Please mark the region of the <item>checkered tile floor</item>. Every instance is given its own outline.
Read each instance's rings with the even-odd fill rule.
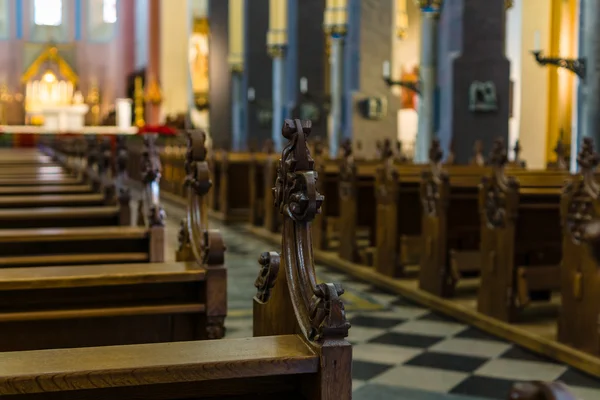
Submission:
[[[353,344],[353,383],[355,400],[461,400],[506,399],[508,391],[513,382],[523,380],[563,380],[581,400],[600,400],[600,380],[548,359],[534,354],[505,341],[458,322],[432,312],[401,297],[353,280],[347,276],[316,267],[320,280],[342,282],[346,289],[345,300],[350,302],[347,313],[352,326],[348,340]],[[258,268],[256,260],[260,252],[274,249],[270,244],[251,236],[241,228],[219,226],[213,221],[212,226],[221,229],[227,245],[227,262],[229,269],[229,315],[226,321],[227,337],[251,337],[251,299],[254,294],[253,284]],[[182,211],[171,207],[166,207],[170,217],[169,236],[175,242],[178,222],[183,215]]]

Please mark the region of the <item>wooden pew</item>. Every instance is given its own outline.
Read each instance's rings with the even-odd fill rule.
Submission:
[[[561,271],[560,275],[561,289],[561,307],[558,320],[558,341],[595,355],[600,355],[600,334],[597,323],[600,310],[598,295],[600,288],[598,280],[598,269],[600,265],[600,233],[598,219],[600,212],[600,193],[594,173],[599,163],[598,154],[594,151],[592,138],[585,138],[578,159],[579,171],[566,186],[561,201],[561,218],[563,233]]]
[[[87,175],[92,189],[99,193],[60,195],[42,195],[0,196],[0,225],[4,229],[69,227],[98,226],[131,226],[130,198],[127,190],[118,190],[117,185],[123,186],[127,184],[125,175],[126,173],[125,164],[120,167],[115,178],[112,177],[112,163],[113,157],[109,149],[104,151],[88,168]],[[126,157],[121,153],[120,157]]]
[[[201,206],[209,184],[190,187],[191,204],[187,211],[187,220],[192,224],[182,223],[181,242],[176,257],[180,262],[143,264],[85,265],[50,267],[14,268],[0,270],[0,318],[0,328],[4,333],[0,346],[0,351],[5,351],[126,344],[222,338],[224,331],[224,319],[226,312],[226,270],[224,266],[224,246],[218,232],[209,232],[210,246],[200,257],[191,251],[190,236],[195,241],[196,232],[206,228],[205,212]],[[195,137],[188,162],[191,167],[190,181],[199,181],[208,177],[194,172],[201,170],[203,159],[196,154],[202,147],[199,138],[204,136],[203,132],[194,132]]]
[[[83,207],[67,209],[61,215],[55,210],[37,209],[36,220],[26,219],[35,209],[16,213],[15,210],[0,210],[0,222],[4,216],[4,227],[10,223],[14,229],[0,229],[0,241],[5,245],[0,248],[0,267],[7,268],[12,267],[120,263],[160,262],[164,261],[164,213],[160,206],[158,184],[160,177],[160,163],[155,152],[150,150],[151,159],[145,162],[143,168],[146,198],[142,218],[137,227],[129,226],[115,226],[117,221],[126,221],[130,226],[131,214],[129,207],[130,194],[127,185],[125,166],[122,153],[119,163],[119,174],[111,185],[107,186],[112,194],[118,193],[120,208],[106,207],[95,214],[90,214],[88,209]],[[114,218],[113,226],[89,226],[89,223],[106,222]],[[25,219],[31,224],[46,226],[42,228],[23,228]],[[147,146],[153,147],[152,138],[148,138]],[[59,220],[61,225],[55,225]]]
[[[456,285],[461,276],[480,273],[480,225],[478,207],[478,185],[486,170],[479,164],[468,166],[447,166],[444,171],[441,166],[442,154],[438,141],[434,140],[430,149],[430,167],[423,172],[420,189],[422,224],[422,255],[420,259],[419,280],[420,289],[445,298],[453,296]],[[483,158],[477,153],[474,159],[481,163]],[[479,146],[474,147],[479,150]]]
[[[310,239],[310,224],[324,199],[315,189],[316,174],[306,146],[306,138],[310,131],[310,123],[286,121],[282,134],[291,140],[282,154],[281,170],[275,191],[278,207],[284,215],[282,254],[265,253],[260,257],[261,270],[256,283],[258,292],[254,300],[254,338],[245,339],[104,347],[4,353],[0,360],[0,394],[8,399],[107,399],[153,399],[212,398],[342,400],[351,400],[351,345],[345,340],[349,327],[340,297],[343,291],[339,284],[316,284]],[[190,241],[191,251],[203,254],[210,248],[210,240],[205,248],[197,248],[202,241]],[[191,187],[204,191],[207,185],[205,179],[190,181]],[[288,178],[300,183],[292,192],[284,189],[291,187]],[[205,165],[196,164],[197,170],[207,177]],[[210,236],[207,231],[198,233]]]
[[[420,211],[421,205],[419,190],[423,165],[405,164],[397,164],[398,158],[389,157],[377,168],[375,189],[377,205],[377,214],[376,218],[377,228],[377,253],[375,259],[375,269],[381,274],[392,277],[406,276],[409,272],[406,267],[418,265],[422,250]]]
[[[272,208],[266,201],[272,200],[271,185],[272,177],[268,176],[274,169],[272,166],[277,162],[272,145],[264,148],[262,152],[258,153],[251,153],[249,169],[249,217],[248,221],[252,226],[265,226],[267,213],[273,215]]]
[[[548,301],[552,292],[561,288],[560,272],[562,235],[560,227],[560,199],[562,188],[568,175],[560,171],[556,173],[519,174],[516,170],[510,177],[505,174],[506,151],[503,141],[499,140],[495,143],[492,158],[492,175],[483,179],[479,193],[479,210],[481,217],[481,282],[478,299],[478,310],[482,313],[504,321],[513,322],[519,317],[519,312],[533,301],[539,300]]]
[[[343,155],[339,165],[339,198],[339,218],[337,225],[337,236],[339,241],[338,254],[341,259],[353,262],[358,262],[362,260],[362,264],[371,264],[372,256],[376,242],[375,189],[375,172],[378,161],[357,163],[353,155],[352,143],[347,141],[342,145]]]

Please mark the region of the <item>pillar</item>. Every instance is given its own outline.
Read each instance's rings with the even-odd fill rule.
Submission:
[[[267,49],[273,61],[272,74],[272,98],[273,104],[272,137],[276,151],[281,151],[283,147],[283,138],[281,134],[281,130],[285,116],[286,109],[285,88],[285,80],[287,40],[287,12],[288,0],[270,0],[269,15],[269,31],[267,35]]]
[[[362,146],[360,156],[367,158],[376,157],[376,142],[388,139],[395,142],[397,136],[398,119],[397,114],[400,104],[399,98],[393,94],[382,77],[381,68],[382,64],[391,58],[393,42],[396,35],[395,24],[394,2],[377,0],[348,0],[347,34],[344,38],[344,69],[342,74],[343,83],[343,138],[351,138],[354,143],[360,142]],[[367,99],[374,99],[382,104],[382,113],[374,118],[365,116],[361,107]]]
[[[586,67],[586,71],[585,78],[580,82],[581,88],[582,113],[581,120],[581,132],[583,137],[593,137],[597,149],[600,142],[600,2],[591,0],[582,0],[581,7],[581,14],[583,17],[583,26],[580,39],[582,46],[582,54],[579,56],[585,59]]]
[[[414,161],[417,163],[426,163],[429,158],[428,154],[431,141],[435,134],[435,102],[437,82],[437,48],[438,26],[439,13],[436,11],[423,10],[421,24],[420,73],[420,92],[418,107],[418,128]]]
[[[467,164],[472,157],[474,142],[481,140],[485,153],[490,152],[495,139],[501,138],[508,143],[510,64],[505,54],[505,0],[445,0],[440,18],[439,33],[440,42],[438,60],[438,78],[440,97],[440,119],[439,138],[446,153],[452,144],[456,163]]]
[[[146,72],[146,86],[148,87],[153,81],[157,83],[160,78],[160,24],[161,20],[160,16],[161,4],[161,0],[149,0],[148,33],[148,62]],[[149,102],[146,107],[147,111],[146,122],[147,125],[157,125],[160,121],[160,104],[155,104]]]
[[[330,81],[331,104],[330,113],[330,119],[331,123],[328,137],[329,157],[334,158],[337,156],[342,136],[343,122],[342,118],[343,96],[342,79],[344,71],[344,61],[343,57],[344,49],[344,35],[340,33],[334,33],[331,38]]]
[[[245,20],[244,13],[245,9],[244,0],[229,0],[229,62],[232,78],[232,150],[237,151],[244,149],[247,145],[247,141],[246,132],[243,128],[243,123],[244,84],[243,76],[244,70],[244,44]]]

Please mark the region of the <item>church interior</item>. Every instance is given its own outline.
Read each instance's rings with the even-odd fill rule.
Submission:
[[[267,400],[600,400],[600,157],[597,151],[600,129],[600,0],[0,0],[0,396],[9,400],[180,400],[184,399]]]

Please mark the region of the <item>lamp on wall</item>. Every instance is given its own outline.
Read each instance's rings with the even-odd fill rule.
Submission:
[[[420,81],[401,81],[403,80],[396,81],[391,78],[391,66],[390,61],[385,60],[383,64],[383,78],[386,84],[391,87],[395,86],[399,86],[408,90],[410,90],[420,95]]]
[[[544,57],[541,48],[541,43],[540,32],[536,31],[534,34],[534,50],[531,52],[535,59],[535,60],[540,66],[551,65],[568,70],[576,74],[580,79],[584,80],[586,72],[586,62],[585,58],[572,59],[559,57]]]

